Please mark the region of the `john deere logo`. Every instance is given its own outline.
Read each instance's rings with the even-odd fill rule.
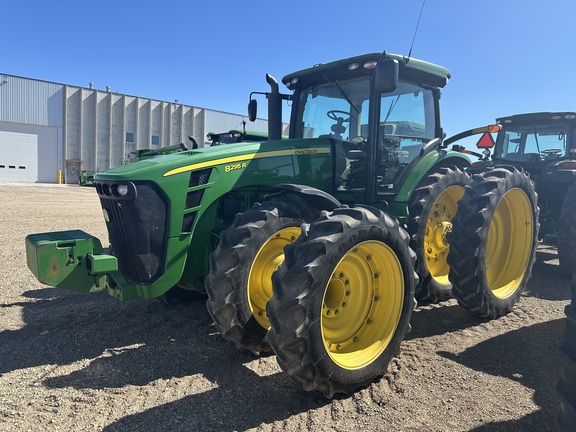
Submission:
[[[110,218],[108,213],[106,209],[103,209],[103,212],[104,218],[106,222],[110,222]]]

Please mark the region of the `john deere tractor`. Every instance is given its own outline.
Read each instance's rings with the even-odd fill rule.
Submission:
[[[348,394],[382,376],[408,330],[416,296],[437,300],[450,296],[452,284],[463,305],[481,316],[499,316],[511,310],[530,276],[538,233],[536,196],[528,175],[511,167],[495,168],[473,178],[465,171],[470,164],[465,154],[445,148],[439,112],[440,89],[448,83],[449,71],[427,62],[390,53],[377,53],[348,58],[289,74],[282,80],[290,92],[282,95],[276,80],[268,74],[268,140],[184,151],[114,168],[95,176],[96,190],[100,198],[111,246],[104,250],[99,240],[81,231],[36,234],[26,237],[28,266],[42,283],[83,292],[103,290],[122,300],[159,297],[171,290],[207,292],[207,307],[221,335],[239,348],[258,353],[273,350],[282,369],[305,389],[319,391],[329,398],[336,393]],[[289,99],[292,107],[288,139],[281,139],[282,103]],[[256,98],[249,103],[249,119],[256,118]]]
[[[473,164],[485,167],[504,164],[516,166],[529,173],[536,186],[536,190],[539,195],[540,217],[540,239],[545,243],[557,245],[561,268],[565,272],[570,272],[576,261],[576,201],[568,196],[569,187],[576,187],[576,112],[536,112],[509,116],[496,119],[497,124],[490,126],[492,132],[498,132],[495,142],[485,128],[480,128],[458,135],[485,132],[476,145],[485,152],[480,155],[480,162]]]

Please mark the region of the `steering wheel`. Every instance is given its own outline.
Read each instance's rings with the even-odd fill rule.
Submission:
[[[326,114],[329,118],[335,121],[341,121],[342,123],[350,121],[351,117],[349,113],[345,111],[337,110],[331,110],[326,113]],[[337,114],[342,114],[345,116],[343,117],[338,117]]]
[[[559,155],[562,151],[561,149],[546,149],[541,151],[541,154],[547,157]]]

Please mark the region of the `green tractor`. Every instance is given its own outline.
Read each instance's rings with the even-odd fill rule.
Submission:
[[[496,141],[487,133],[481,137],[476,146],[485,152],[480,156],[480,162],[473,164],[484,167],[504,164],[516,166],[528,172],[535,183],[539,197],[540,215],[540,239],[547,244],[557,245],[560,264],[563,271],[569,272],[576,262],[576,200],[569,198],[568,189],[576,183],[576,112],[536,112],[496,118],[497,125],[492,125],[492,130],[497,132]]]
[[[84,167],[84,163],[82,161],[81,163],[81,167],[79,175],[78,182],[79,186],[94,186],[94,174],[93,172],[91,173],[87,171]]]
[[[28,266],[42,283],[83,292],[102,290],[121,300],[158,297],[174,291],[208,293],[207,307],[220,334],[238,348],[258,354],[273,350],[282,369],[304,389],[322,392],[328,398],[338,393],[348,394],[382,376],[407,332],[416,297],[439,301],[454,292],[463,306],[480,315],[494,317],[510,312],[530,276],[538,232],[536,195],[528,175],[512,168],[495,168],[473,178],[465,171],[471,163],[465,154],[445,148],[440,120],[440,89],[448,83],[449,70],[427,62],[389,53],[362,55],[317,66],[287,75],[282,81],[291,92],[283,95],[275,78],[266,76],[271,91],[264,93],[268,101],[268,140],[194,149],[134,163],[96,174],[95,181],[109,235],[110,249],[103,249],[99,240],[81,231],[35,234],[26,238]],[[282,139],[282,103],[289,99],[292,107],[288,139]],[[257,102],[250,97],[249,118],[256,119]]]

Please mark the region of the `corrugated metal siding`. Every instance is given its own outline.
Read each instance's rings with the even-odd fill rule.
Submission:
[[[63,92],[63,85],[0,74],[0,121],[32,124],[37,125],[62,127]]]
[[[203,134],[202,129],[196,129],[197,123],[195,117],[197,109],[190,106],[90,89],[66,86],[66,132],[65,147],[66,161],[82,161],[87,172],[96,172],[120,165],[130,158],[130,153],[139,149],[160,148],[178,144],[182,142],[189,146],[188,136],[194,136],[198,139]],[[67,166],[74,165],[73,170],[77,170],[78,162],[67,162]],[[127,133],[130,133],[131,140],[127,140]],[[200,146],[205,141],[199,139]],[[74,171],[71,176],[76,176]]]
[[[200,147],[211,144],[206,137],[209,132],[222,132],[242,128],[243,115],[228,113],[196,107],[103,91],[0,74],[0,122],[57,127],[58,167],[63,169],[66,183],[76,182],[82,161],[87,172],[96,172],[120,165],[129,159],[129,153],[138,149],[160,148],[183,143],[190,148],[191,143],[188,137],[194,137]],[[267,132],[267,120],[258,119],[254,123],[246,122],[247,131]],[[134,141],[127,141],[127,133],[131,133]]]
[[[267,120],[258,119],[254,122],[249,122],[247,115],[245,116],[206,109],[205,112],[205,129],[207,134],[211,132],[218,133],[225,132],[236,129],[242,130],[242,121],[246,120],[246,130],[257,132],[267,132]],[[205,136],[204,138],[204,142],[209,142]]]

